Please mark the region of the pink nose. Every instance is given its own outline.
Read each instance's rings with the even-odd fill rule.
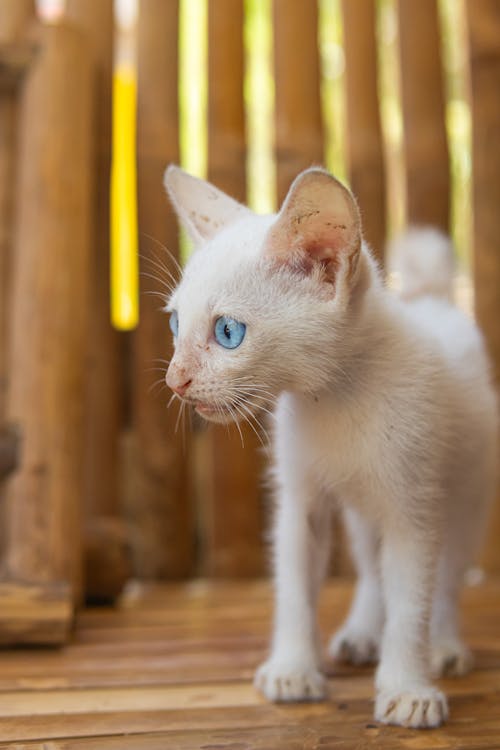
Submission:
[[[192,383],[192,379],[188,379],[184,384],[180,385],[170,386],[173,391],[178,395],[182,397],[184,396],[187,390],[191,384]]]
[[[176,395],[183,397],[188,389],[192,382],[192,378],[189,377],[189,372],[184,366],[180,366],[175,362],[171,362],[166,374],[166,383]]]

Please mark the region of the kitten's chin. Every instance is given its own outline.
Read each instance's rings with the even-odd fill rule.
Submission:
[[[220,424],[228,424],[234,421],[234,417],[227,411],[209,404],[199,403],[194,404],[195,411],[206,420],[212,422]]]

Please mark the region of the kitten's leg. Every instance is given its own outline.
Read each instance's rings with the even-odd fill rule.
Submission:
[[[471,652],[460,638],[459,629],[458,606],[459,594],[468,558],[466,545],[460,546],[451,528],[447,530],[448,538],[448,543],[441,552],[438,570],[437,583],[433,603],[431,621],[431,661],[432,671],[435,676],[456,676],[466,674],[472,666],[473,660]]]
[[[439,726],[447,717],[447,706],[445,696],[431,684],[429,677],[429,619],[437,554],[436,543],[427,532],[403,523],[401,519],[399,525],[384,529],[381,560],[383,585],[386,605],[386,619],[381,651],[381,657],[376,679],[377,690],[375,716],[380,722],[420,728]]]
[[[284,491],[278,508],[275,532],[275,582],[276,592],[274,632],[270,658],[256,671],[255,686],[269,699],[275,701],[319,700],[326,696],[326,682],[320,671],[319,644],[316,620],[316,602],[323,571],[326,566],[328,539],[330,528],[328,503],[324,500],[310,497],[310,491],[304,486],[301,492]]]
[[[446,541],[440,553],[437,581],[431,620],[431,660],[432,670],[435,675],[459,676],[467,673],[473,665],[472,654],[460,638],[458,610],[459,595],[465,571],[476,555],[481,540],[484,534],[489,495],[490,474],[478,457],[475,461],[463,460],[462,477],[458,469],[454,474],[457,478],[447,494],[454,504],[448,510],[446,526]]]
[[[373,525],[352,508],[344,508],[345,524],[349,534],[352,555],[358,575],[358,582],[349,614],[346,620],[330,641],[329,652],[332,657],[340,661],[346,661],[356,664],[372,663],[377,660],[383,624],[384,614],[378,559],[379,541],[377,533]]]

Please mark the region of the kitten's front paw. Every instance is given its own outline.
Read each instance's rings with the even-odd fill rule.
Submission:
[[[448,718],[448,710],[445,696],[438,690],[430,686],[426,687],[409,689],[407,692],[393,693],[382,691],[377,694],[375,708],[375,718],[382,723],[414,728],[430,728],[439,726]]]
[[[431,666],[433,674],[437,677],[446,676],[459,676],[464,675],[469,672],[473,664],[473,658],[471,652],[462,642],[457,639],[439,641],[432,645],[431,656]]]
[[[275,702],[314,701],[325,699],[327,692],[325,679],[314,664],[296,663],[292,661],[282,661],[271,658],[263,664],[257,670],[254,681],[255,687],[269,700]]]
[[[357,665],[376,663],[378,661],[379,643],[379,637],[372,634],[348,625],[344,625],[332,638],[328,647],[328,652],[331,657],[337,661],[342,662],[346,662]]]

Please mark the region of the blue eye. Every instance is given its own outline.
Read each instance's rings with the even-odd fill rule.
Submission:
[[[178,334],[178,317],[177,310],[176,312],[175,310],[171,312],[169,322],[170,328],[175,338]]]
[[[231,318],[224,316],[216,319],[214,333],[216,341],[223,347],[229,349],[237,348],[243,340],[246,330],[246,325]]]

